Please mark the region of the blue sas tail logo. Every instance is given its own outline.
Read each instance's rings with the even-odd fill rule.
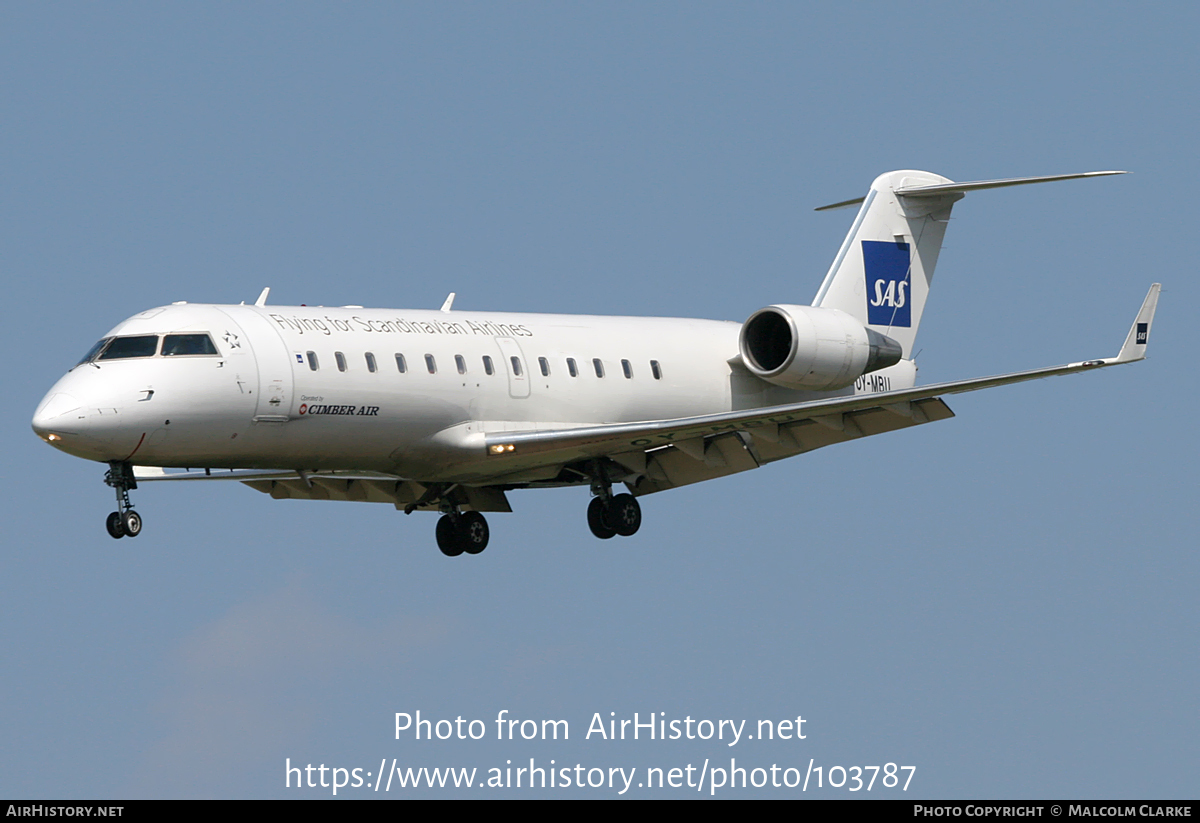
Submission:
[[[862,241],[862,245],[867,292],[867,308],[868,324],[892,327],[911,327],[910,272],[910,244],[881,241]]]

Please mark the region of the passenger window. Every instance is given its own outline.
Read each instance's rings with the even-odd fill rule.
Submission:
[[[375,357],[373,353],[367,352],[365,355],[365,359],[368,371],[374,374],[377,370],[377,365]]]
[[[550,373],[548,361],[545,357],[539,357],[538,359],[542,375],[548,377]]]
[[[308,351],[306,354],[310,370],[317,371],[319,366],[317,355],[312,351]]]
[[[483,355],[482,359],[486,375],[494,375],[494,368],[492,358],[487,355]]]
[[[144,335],[143,336],[121,337],[113,338],[109,345],[97,359],[104,360],[150,357],[154,356],[158,348],[158,335]]]
[[[338,370],[344,373],[347,369],[347,365],[346,360],[342,352],[335,352],[335,359]]]
[[[575,359],[573,358],[567,358],[566,363],[567,361],[568,370],[571,377],[578,377],[578,371]]]
[[[654,379],[658,380],[662,380],[662,374],[659,362],[656,360],[651,360],[650,363],[652,372]]]
[[[633,375],[630,361],[624,358],[621,362],[624,375],[626,379],[631,379]]]
[[[432,354],[425,354],[425,360],[428,372],[431,374],[436,374],[436,365],[434,357]]]
[[[163,356],[200,355],[219,355],[218,351],[208,334],[173,334],[164,336],[161,352]]]
[[[395,356],[396,365],[399,373],[406,373],[407,369],[406,361],[404,355],[400,353],[396,353]]]
[[[516,356],[512,356],[510,359],[514,376],[521,376],[522,372],[521,364],[520,359]]]
[[[593,364],[596,375],[599,379],[604,377],[604,369],[602,361],[598,358],[593,359]]]
[[[465,360],[462,355],[455,355],[455,359],[457,370],[459,374],[466,374],[466,364]]]

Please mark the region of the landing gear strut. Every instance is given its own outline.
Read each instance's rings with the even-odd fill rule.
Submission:
[[[611,486],[602,463],[596,463],[592,484],[593,497],[587,509],[587,519],[590,530],[597,538],[608,539],[616,535],[631,536],[637,532],[641,524],[641,516],[640,505],[635,497],[628,493],[612,494]]]
[[[139,514],[134,510],[128,492],[137,488],[133,473],[132,465],[126,462],[112,461],[103,481],[115,490],[118,510],[109,514],[106,520],[106,529],[113,538],[120,538],[126,536],[135,537],[139,535],[142,528],[142,520]]]

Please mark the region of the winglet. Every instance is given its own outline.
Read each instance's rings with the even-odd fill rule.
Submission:
[[[456,292],[450,292],[439,311],[448,313],[452,310],[452,305],[456,296]]]
[[[266,301],[268,297],[270,291],[270,287],[265,287],[255,302],[254,306],[262,307],[266,305]]]
[[[1144,359],[1150,331],[1161,288],[1161,284],[1153,283],[1150,288],[1135,320],[1119,353],[1113,362],[1118,363],[1131,362]]]

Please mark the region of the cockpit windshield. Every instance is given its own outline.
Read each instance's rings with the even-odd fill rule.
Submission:
[[[95,358],[102,361],[107,360],[148,357],[155,356],[158,346],[158,335],[140,335],[136,336],[113,338],[107,347]]]
[[[102,338],[78,361],[77,366],[94,360],[109,342],[113,338]]]
[[[161,353],[164,356],[199,355],[218,355],[219,353],[208,334],[199,333],[191,334],[170,334],[164,336]]]
[[[76,365],[101,361],[136,358],[192,356],[221,356],[209,333],[183,333],[162,335],[161,350],[159,346],[160,335],[146,335],[107,337],[96,343]]]

